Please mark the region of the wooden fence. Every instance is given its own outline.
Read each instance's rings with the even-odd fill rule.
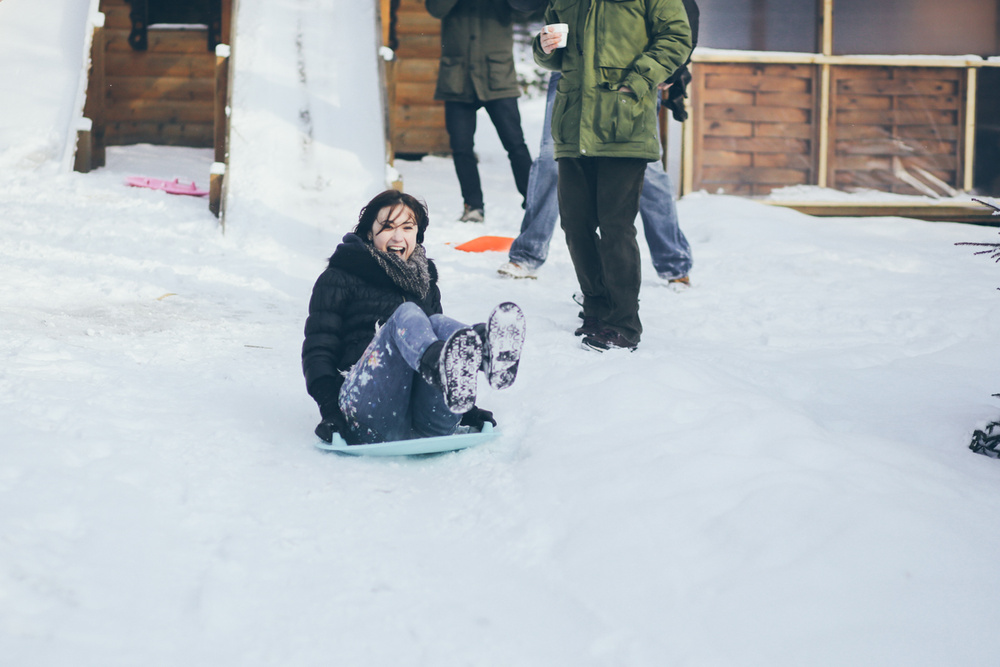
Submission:
[[[778,188],[794,185],[815,185],[845,190],[864,187],[898,194],[948,196],[971,188],[974,147],[976,76],[978,69],[997,65],[975,57],[885,57],[719,52],[704,50],[694,56],[690,119],[685,127],[683,193],[699,190],[749,196],[766,195]]]

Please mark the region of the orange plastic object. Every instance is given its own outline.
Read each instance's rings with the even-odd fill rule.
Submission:
[[[492,251],[505,252],[509,250],[514,239],[509,237],[489,236],[481,236],[456,246],[456,249],[468,252],[477,252]]]

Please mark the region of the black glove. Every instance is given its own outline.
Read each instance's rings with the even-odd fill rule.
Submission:
[[[463,414],[460,425],[472,427],[481,431],[485,423],[488,421],[495,427],[497,423],[493,416],[493,412],[482,409],[474,405],[469,411]]]
[[[343,438],[343,435],[346,431],[346,423],[339,411],[335,414],[324,416],[322,421],[317,425],[314,432],[320,439],[328,443],[332,442],[334,434],[340,434]]]
[[[681,66],[671,77],[670,85],[666,92],[665,98],[662,103],[664,107],[670,110],[674,119],[680,122],[684,122],[688,117],[683,100],[687,97],[686,87],[693,78],[686,66]]]

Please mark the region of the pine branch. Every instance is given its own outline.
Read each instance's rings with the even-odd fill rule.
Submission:
[[[973,255],[980,255],[989,254],[991,259],[1000,264],[1000,243],[984,243],[964,242],[954,243],[958,246],[975,246],[986,247],[987,249],[974,252]]]
[[[985,249],[974,252],[974,255],[988,255],[996,263],[1000,263],[1000,243],[966,242],[954,243],[958,246],[968,246],[981,247]],[[992,216],[1000,215],[1000,207],[993,203],[974,198],[972,200],[993,209]]]
[[[993,216],[1000,215],[1000,207],[991,202],[984,201],[973,197],[972,201],[982,204],[994,210],[992,214]]]

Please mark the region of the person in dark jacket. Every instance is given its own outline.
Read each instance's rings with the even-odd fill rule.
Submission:
[[[452,434],[461,423],[481,429],[486,420],[496,425],[491,413],[475,406],[477,374],[481,369],[494,389],[510,386],[515,379],[524,338],[524,315],[514,303],[499,304],[486,323],[470,327],[443,315],[436,265],[427,258],[422,243],[429,220],[425,205],[410,195],[390,189],[376,196],[362,210],[355,230],[345,236],[316,282],[311,296],[302,352],[302,364],[308,393],[317,401],[322,419],[315,433],[328,442],[338,432],[349,445]]]
[[[455,168],[464,202],[464,211],[459,220],[470,222],[484,222],[484,203],[474,146],[477,110],[483,106],[487,111],[510,161],[516,186],[522,197],[526,197],[528,176],[532,160],[523,135],[517,100],[520,94],[514,67],[512,13],[510,0],[425,0],[425,6],[431,15],[441,20],[441,52],[438,76],[434,99],[445,102],[445,121]]]

